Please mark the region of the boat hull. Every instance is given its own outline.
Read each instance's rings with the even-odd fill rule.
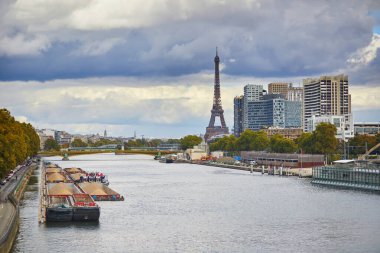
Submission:
[[[74,207],[73,210],[73,221],[98,221],[100,216],[100,208],[98,207]]]
[[[49,207],[51,208],[46,208],[46,221],[51,221],[55,222],[64,221],[71,221],[73,217],[73,210],[72,208]]]

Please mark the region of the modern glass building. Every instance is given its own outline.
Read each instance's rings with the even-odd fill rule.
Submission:
[[[302,101],[285,101],[285,128],[298,128],[302,126]]]
[[[244,105],[243,110],[246,111],[248,110],[248,103],[255,101],[259,101],[262,99],[263,95],[263,87],[262,85],[248,84],[245,86],[244,87]],[[243,113],[243,131],[248,128],[249,128],[248,123],[248,117],[247,113]]]
[[[242,133],[243,129],[243,120],[244,102],[244,96],[238,96],[234,98],[234,134],[237,138]]]
[[[264,128],[270,127],[289,128],[297,128],[301,127],[302,121],[302,102],[298,101],[287,101],[283,95],[279,94],[267,94],[269,95],[264,95],[262,100],[248,102],[246,116],[247,114],[247,125],[249,129],[254,130],[258,130]]]

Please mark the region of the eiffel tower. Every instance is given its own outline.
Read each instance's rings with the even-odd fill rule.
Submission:
[[[216,55],[214,59],[215,65],[214,91],[213,106],[211,112],[211,116],[209,124],[206,128],[205,140],[207,141],[214,136],[224,134],[229,134],[229,131],[227,126],[226,125],[224,117],[224,110],[222,109],[221,96],[220,89],[219,66],[220,60],[218,54],[217,47],[216,50]],[[216,116],[220,118],[221,126],[215,126],[215,120]]]

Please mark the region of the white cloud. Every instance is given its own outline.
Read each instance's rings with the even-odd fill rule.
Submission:
[[[15,120],[23,123],[27,123],[28,121],[27,117],[25,116],[20,116],[22,115],[18,116],[15,116]]]
[[[350,87],[350,93],[352,97],[351,99],[352,101],[352,106],[353,110],[357,110],[374,109],[380,110],[380,86],[370,87],[357,86],[354,86]]]
[[[81,47],[77,50],[72,53],[74,55],[82,55],[95,56],[102,55],[106,53],[113,48],[113,47],[126,42],[124,39],[120,38],[109,38],[109,39],[90,41],[84,41]]]
[[[22,34],[18,34],[12,37],[6,36],[0,38],[0,56],[27,55],[37,55],[47,50],[50,46],[49,39],[45,36],[41,35],[28,37]]]
[[[64,129],[76,132],[88,132],[93,133],[105,128],[113,128],[115,135],[122,135],[123,131],[132,134],[134,128],[151,136],[180,136],[185,133],[203,133],[208,122],[212,105],[213,91],[213,73],[204,73],[197,74],[159,80],[147,78],[95,78],[72,80],[58,80],[43,82],[0,82],[0,107],[9,108],[13,115],[20,116],[19,119],[24,119],[40,127],[50,127]],[[243,94],[243,86],[248,83],[265,84],[274,81],[298,81],[294,79],[257,79],[253,77],[237,77],[221,74],[221,91],[223,108],[228,127],[233,128],[233,97]],[[372,109],[380,109],[380,87],[351,86],[352,104],[353,111]],[[302,80],[303,76],[297,79]]]
[[[380,47],[380,35],[376,34],[373,34],[372,40],[368,46],[358,49],[355,53],[351,55],[347,62],[355,65],[356,64],[365,65],[369,63],[375,59],[377,55],[377,52]]]

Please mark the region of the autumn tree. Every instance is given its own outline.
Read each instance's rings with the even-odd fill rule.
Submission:
[[[11,115],[9,111],[5,109],[0,109],[0,178],[7,174],[10,170],[15,168],[19,164],[23,162],[26,158],[34,155],[38,152],[40,144],[39,138],[33,127],[29,124],[17,122]]]

